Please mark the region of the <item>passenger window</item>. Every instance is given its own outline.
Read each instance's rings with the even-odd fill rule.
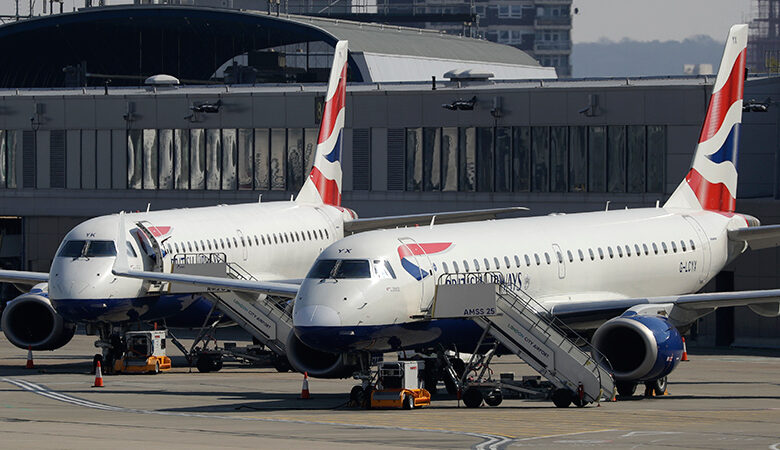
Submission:
[[[468,264],[466,260],[464,260],[463,263],[465,272],[469,272],[470,270]]]
[[[661,244],[664,252],[665,254],[668,253],[668,248],[665,242],[662,242]]]
[[[206,243],[208,247],[208,250],[212,250],[212,248],[211,241],[206,240]]]
[[[580,249],[578,249],[578,255],[581,262],[584,261],[584,255],[582,250]]]
[[[225,241],[226,239],[227,248],[229,249],[233,248],[231,246],[230,238],[226,238]]]
[[[327,229],[323,230],[325,231],[325,235],[326,239],[330,239],[329,238],[328,230]]]
[[[549,265],[551,262],[551,260],[548,252],[545,252],[544,254],[546,262]]]
[[[537,265],[538,267],[541,263],[538,253],[534,253],[534,258]]]
[[[681,239],[680,243],[682,251],[685,252],[687,251],[686,245],[683,239],[682,241]]]
[[[653,242],[652,245],[653,250],[655,255],[658,255],[658,248],[655,242]]]
[[[262,245],[266,245],[266,241],[264,236],[262,235],[260,235],[260,239],[262,243]]]
[[[289,237],[287,232],[283,233],[283,239],[284,243],[289,243],[290,241]]]
[[[279,240],[277,238],[277,234],[275,233],[273,233],[273,236],[274,244],[278,244],[279,242]]]
[[[526,254],[525,253],[524,257],[526,265],[526,266],[530,267],[531,263],[529,256]]]
[[[678,252],[677,251],[677,247],[675,242],[673,241],[671,241],[671,246],[674,253]]]
[[[312,240],[312,238],[311,231],[309,230],[307,230],[308,239],[311,240]]]
[[[446,262],[442,262],[442,266],[445,273],[449,273],[449,270],[447,265]]]
[[[225,247],[225,246],[224,242],[222,238],[220,238],[220,240],[221,248],[224,249]]]
[[[602,261],[604,258],[604,253],[601,247],[599,247],[598,250],[599,256]]]
[[[485,270],[487,270],[485,271],[490,270],[490,266],[489,262],[487,258],[485,258],[483,259]]]
[[[695,244],[693,240],[691,240],[689,241],[691,248],[691,250],[694,251],[696,250]]]
[[[608,253],[610,258],[614,258],[614,254],[611,246],[609,246],[607,247]]]
[[[301,241],[305,241],[306,240],[306,236],[304,232],[302,231],[300,234]]]
[[[196,241],[194,241],[194,247],[196,251],[199,251],[198,242]]]
[[[634,244],[634,248],[636,256],[640,256],[640,249],[638,245],[639,244]]]
[[[298,231],[294,232],[294,241],[300,241],[300,238],[298,232],[296,232]]]
[[[592,261],[595,260],[595,256],[593,251],[592,248],[589,248],[588,251],[590,258]]]
[[[519,268],[521,264],[520,260],[518,256],[519,255],[514,255],[514,260],[517,268]]]
[[[234,236],[233,238],[233,242],[235,247],[238,248],[238,242],[236,238]]]
[[[473,261],[475,269],[475,271],[479,271],[480,269],[480,267],[477,259],[474,259]]]
[[[619,257],[622,258],[623,256],[622,248],[619,245],[616,247],[617,251]]]
[[[174,243],[174,248],[177,254],[178,253],[180,252],[179,248],[178,243]]]
[[[240,239],[242,247],[246,247],[246,240],[243,235],[242,237],[241,235]]]
[[[631,249],[629,245],[625,245],[625,248],[626,256],[630,257],[631,255]]]
[[[190,241],[187,241],[187,245],[189,252],[192,252],[193,250],[192,245]]]
[[[500,265],[499,261],[497,257],[494,257],[493,260],[495,265],[495,269],[498,270],[500,269]]]
[[[201,249],[205,251],[206,250],[206,246],[203,240],[201,240],[200,243],[201,245]]]
[[[453,261],[453,264],[452,262],[455,272],[455,273],[459,273],[459,268],[457,264],[457,262]]]
[[[642,245],[644,253],[647,257],[648,253],[649,255],[649,251],[647,246],[644,242]]]
[[[573,255],[571,251],[569,250],[567,250],[567,255],[570,263],[573,262]]]

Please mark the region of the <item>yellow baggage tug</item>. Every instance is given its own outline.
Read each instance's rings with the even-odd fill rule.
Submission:
[[[399,361],[395,362],[383,362],[378,365],[378,379],[375,390],[371,392],[371,408],[397,408],[410,409],[430,405],[431,394],[425,389],[420,387],[420,365],[424,364],[419,361]]]
[[[166,355],[166,330],[156,331],[143,331],[127,332],[125,335],[125,347],[121,358],[114,362],[114,373],[157,373],[170,370],[171,366],[171,360]]]

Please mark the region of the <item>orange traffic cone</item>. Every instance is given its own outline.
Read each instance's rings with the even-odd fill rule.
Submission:
[[[682,340],[683,344],[683,352],[682,356],[681,361],[689,361],[687,353],[687,348],[685,339],[683,336]]]
[[[308,372],[305,372],[304,375],[303,383],[302,384],[301,399],[310,399],[310,395],[308,381]]]
[[[32,346],[28,346],[28,352],[26,366],[27,369],[34,369],[33,357],[31,347]]]
[[[96,366],[95,380],[94,383],[93,387],[102,387],[104,386],[103,382],[103,378],[102,374],[101,365],[100,361],[97,361]]]

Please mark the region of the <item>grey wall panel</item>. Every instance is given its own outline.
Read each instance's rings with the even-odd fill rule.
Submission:
[[[701,87],[697,88],[689,87],[671,87],[667,89],[654,89],[645,96],[645,120],[647,124],[680,124],[700,126],[703,122],[707,102],[705,89]]]
[[[127,101],[133,103],[134,107],[134,120],[131,126],[132,128],[141,129],[147,129],[156,128],[158,123],[157,108],[157,101],[154,97],[146,96],[127,96]]]
[[[253,119],[252,100],[252,96],[248,94],[235,94],[223,98],[221,109],[221,119],[223,124],[223,128],[252,128]]]
[[[348,95],[347,112],[348,116],[351,117],[351,126],[355,128],[365,127],[384,126],[388,120],[388,96],[383,93],[356,93],[352,95]]]
[[[36,188],[41,189],[48,189],[50,186],[50,131],[46,130],[38,130],[36,137]]]
[[[74,129],[97,128],[96,117],[96,103],[93,97],[77,97],[75,98],[65,98],[64,103],[64,128],[70,130]]]
[[[692,163],[694,150],[697,144],[698,136],[701,129],[697,126],[690,125],[686,126],[667,126],[667,154],[666,177],[666,193],[673,192],[685,176],[690,168]]]
[[[351,175],[353,170],[352,152],[353,130],[350,128],[345,128],[342,140],[342,153],[341,157],[342,173],[342,192],[352,190],[352,185],[353,181]]]
[[[127,152],[127,134],[125,130],[111,130],[111,138],[112,142],[111,146],[112,154],[112,187],[115,189],[127,189],[127,161],[128,157]]]
[[[97,189],[111,189],[112,165],[111,130],[97,130],[96,161]]]
[[[65,128],[65,109],[63,97],[37,97],[35,102],[45,105],[44,109],[45,111],[41,118],[41,127],[52,129],[61,129]]]
[[[387,168],[386,164],[387,158],[387,128],[371,128],[371,158],[372,162],[371,171],[371,190],[383,192],[387,190]]]
[[[521,92],[503,91],[497,94],[501,97],[501,123],[507,125],[528,125],[530,122],[531,113],[529,104],[530,100],[530,95],[526,92]],[[466,114],[460,117],[467,118]]]
[[[121,97],[112,96],[95,97],[95,110],[94,114],[95,128],[102,129],[124,129],[128,127],[134,127],[133,122],[126,121],[124,117],[128,111],[128,103],[135,100]],[[79,125],[77,128],[88,129],[88,126],[83,126]],[[80,120],[74,117],[73,121]]]
[[[66,166],[67,170],[66,174],[66,187],[69,189],[79,189],[81,186],[81,181],[80,177],[81,171],[81,131],[77,129],[73,130],[69,129],[66,133]]]
[[[279,93],[275,95],[270,95],[256,96],[252,98],[254,115],[254,128],[286,127],[286,122],[285,97]],[[314,114],[314,107],[312,103],[311,110],[312,117]],[[301,114],[307,114],[307,111],[302,111]]]
[[[7,117],[5,126],[9,129],[15,129],[30,130],[31,126],[30,117],[32,117],[34,112],[34,101],[32,98],[10,97],[6,97],[3,101],[3,114]]]
[[[456,124],[458,119],[458,112],[445,109],[441,106],[444,104],[450,104],[459,98],[455,97],[457,91],[438,91],[421,95],[422,119],[419,125],[426,127],[441,127]]]
[[[95,130],[82,130],[81,139],[81,185],[82,189],[94,189],[96,186],[96,134]]]
[[[155,127],[159,129],[172,128],[182,128],[190,122],[184,118],[192,113],[187,98],[182,96],[162,96],[157,98],[157,123]]]
[[[530,124],[535,125],[560,125],[564,123],[568,112],[568,108],[575,108],[582,109],[578,106],[569,106],[567,102],[567,95],[565,91],[546,91],[544,92],[534,92],[530,93],[529,104],[529,108],[531,112],[530,120]]]
[[[297,127],[312,127],[316,126],[315,121],[314,107],[315,103],[314,97],[309,95],[285,95],[285,107],[284,111],[286,118],[288,128]]]
[[[393,127],[418,127],[422,120],[422,97],[416,93],[398,93],[388,97],[388,126]]]

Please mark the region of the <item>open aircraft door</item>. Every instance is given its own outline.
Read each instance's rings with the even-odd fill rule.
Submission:
[[[419,304],[421,311],[426,311],[430,309],[433,299],[435,291],[435,281],[432,272],[432,264],[425,250],[425,245],[421,245],[411,238],[399,238],[401,244],[398,249],[399,256],[403,267],[408,273],[421,282],[421,295]]]
[[[152,271],[163,272],[163,265],[165,254],[159,238],[164,236],[170,232],[170,227],[157,227],[146,221],[140,221],[135,223],[138,228],[131,230],[131,234],[135,235],[140,247],[145,255],[147,260],[151,261]]]

